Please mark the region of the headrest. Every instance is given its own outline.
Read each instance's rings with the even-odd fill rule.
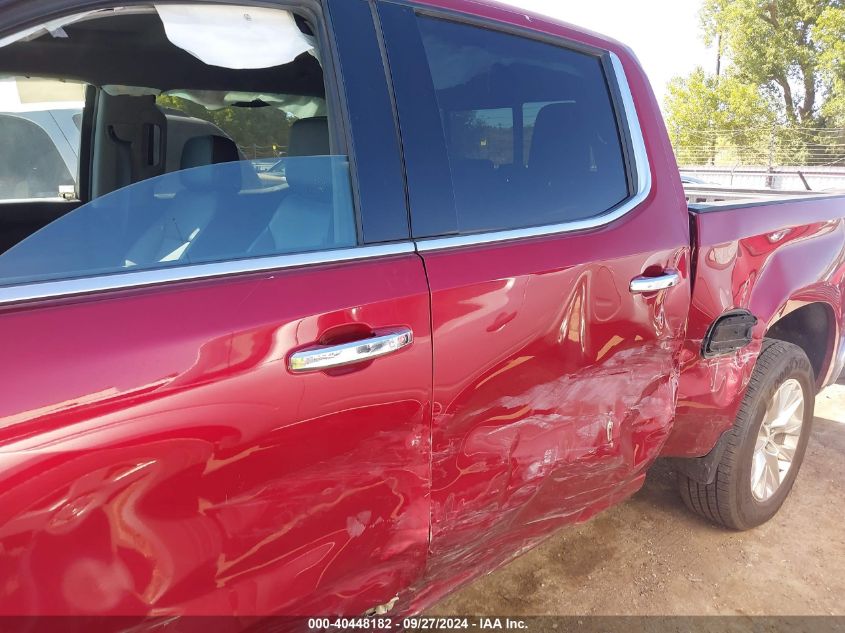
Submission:
[[[188,169],[201,166],[241,160],[236,143],[229,138],[215,135],[192,137],[184,144],[181,161],[181,169]]]
[[[201,167],[239,161],[241,157],[237,145],[229,138],[217,135],[208,135],[191,138],[187,141],[183,148],[180,166],[182,170],[189,170],[181,173],[182,184],[189,188],[209,188],[213,186],[218,188],[223,184],[219,180],[218,170],[210,169],[195,169]],[[231,183],[231,188],[241,189],[240,169],[226,170],[226,186],[234,174],[238,174],[237,183]]]
[[[591,162],[591,141],[593,133],[589,126],[583,125],[577,105],[569,103],[554,103],[545,106],[539,111],[535,122],[529,159],[529,169],[554,170],[563,173],[568,173],[576,178],[590,171]]]
[[[325,116],[297,120],[291,127],[288,153],[285,170],[287,182],[291,188],[302,191],[306,190],[321,197],[330,197],[332,188],[332,159],[327,157],[331,154],[328,121]]]
[[[327,117],[323,116],[297,120],[290,129],[288,156],[323,156],[330,155],[329,129]]]

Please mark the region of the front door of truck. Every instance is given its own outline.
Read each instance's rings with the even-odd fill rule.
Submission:
[[[413,228],[431,286],[434,357],[433,482],[431,581],[450,573],[476,574],[529,545],[558,525],[586,518],[637,490],[671,428],[690,291],[687,212],[674,184],[661,176],[675,169],[670,160],[646,156],[642,131],[621,62],[596,42],[558,40],[521,26],[506,27],[461,15],[384,2],[379,8],[395,87],[407,172]],[[649,98],[642,73],[631,67],[631,85],[639,100]],[[562,27],[533,22],[532,29],[555,29],[564,39],[570,34]],[[514,14],[496,10],[498,19],[517,20]]]
[[[302,3],[302,11],[246,7],[210,20],[216,29],[247,17],[281,27],[297,57],[239,73],[240,61],[207,63],[168,44],[160,10],[100,11],[64,23],[62,39],[45,30],[0,49],[1,59],[38,60],[42,72],[57,78],[73,59],[73,78],[95,85],[100,67],[82,63],[108,56],[113,89],[87,101],[81,155],[95,154],[90,168],[102,188],[112,188],[0,255],[0,543],[0,613],[7,615],[357,615],[390,601],[423,573],[429,539],[430,395],[432,368],[429,295],[423,265],[409,239],[401,163],[386,82],[371,13],[364,2],[355,31],[354,64],[346,64],[349,37],[330,29],[314,3]],[[204,3],[181,17],[194,20],[193,37],[201,45]],[[144,68],[144,84],[130,84],[145,56],[168,62]],[[149,89],[172,88],[178,78],[178,94],[154,95]],[[165,161],[166,147],[178,154],[175,170]],[[249,31],[250,61],[258,43]],[[233,34],[229,52],[244,38]],[[138,174],[137,165],[161,175]],[[141,42],[145,55],[129,50]],[[22,163],[23,174],[39,168]]]

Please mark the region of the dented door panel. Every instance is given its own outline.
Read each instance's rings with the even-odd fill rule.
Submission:
[[[632,141],[630,150],[648,152],[647,160],[637,153],[637,177],[628,173],[633,201],[617,219],[583,225],[532,228],[532,199],[513,194],[496,200],[498,217],[510,214],[519,230],[483,233],[459,232],[459,208],[483,214],[484,204],[461,208],[454,181],[465,172],[452,169],[446,133],[438,109],[436,82],[425,83],[430,67],[412,10],[380,10],[389,58],[392,68],[402,133],[412,221],[431,290],[434,373],[432,435],[432,538],[426,574],[413,588],[410,610],[424,609],[456,585],[487,572],[528,549],[561,526],[586,519],[631,495],[641,486],[648,466],[656,459],[671,430],[691,292],[689,214],[678,182],[676,165],[646,77],[625,51],[610,42],[510,9],[458,0],[439,0],[430,4],[500,22],[502,31],[529,38],[533,29],[558,38],[560,46],[592,47],[618,54],[640,121],[629,129],[643,132],[645,148]],[[677,270],[679,285],[641,294],[631,291],[631,281],[643,277],[666,277]],[[463,192],[492,203],[481,179]],[[419,15],[459,21],[455,14],[433,10]],[[450,86],[458,80],[445,72],[439,83]],[[477,76],[461,85],[486,86]],[[441,86],[446,101],[455,96]]]
[[[831,353],[818,380],[819,387],[837,378],[842,368],[836,357],[841,353],[842,309],[845,292],[845,227],[841,218],[842,199],[810,199],[786,204],[759,203],[738,208],[714,209],[692,215],[697,235],[696,278],[692,301],[688,336],[683,355],[677,415],[673,431],[663,451],[667,457],[700,457],[711,451],[723,433],[731,428],[751,377],[764,336],[773,323],[797,309],[811,303],[824,304],[833,318],[833,339],[827,342]],[[723,313],[736,308],[746,309],[758,319],[751,345],[732,353],[705,359],[701,355],[701,345],[709,327]]]
[[[612,238],[617,230],[632,237],[629,244],[639,244],[655,207],[646,207],[623,223],[625,229],[607,228],[591,235],[561,236],[423,254],[432,292],[435,384],[432,450],[432,546],[426,587],[416,600],[421,605],[437,598],[453,573],[475,576],[520,553],[560,526],[582,520],[636,492],[670,432],[677,389],[679,356],[684,338],[690,287],[684,222],[668,227],[663,237],[648,239],[648,250],[619,257],[620,243]],[[680,270],[683,282],[673,289],[645,295],[630,294],[629,281],[645,272],[669,268]]]

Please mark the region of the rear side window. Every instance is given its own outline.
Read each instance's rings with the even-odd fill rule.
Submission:
[[[462,234],[557,224],[592,218],[613,209],[630,195],[618,125],[601,60],[594,56],[522,37],[428,17],[417,18],[440,112],[454,191],[458,230]]]
[[[480,110],[456,111],[448,113],[447,135],[449,139],[453,155],[464,160],[481,160],[490,162],[496,167],[514,163],[514,142],[513,111],[508,108],[497,108]]]

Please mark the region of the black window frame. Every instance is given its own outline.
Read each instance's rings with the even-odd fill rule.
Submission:
[[[548,227],[562,227],[556,233],[567,232],[567,225],[582,224],[577,222],[535,225],[513,229],[492,229],[476,232],[460,232],[446,140],[439,116],[439,106],[418,24],[419,17],[451,22],[539,42],[596,58],[599,62],[608,91],[619,137],[628,195],[616,205],[590,218],[588,222],[597,228],[606,224],[602,219],[613,214],[643,193],[638,184],[641,180],[639,170],[650,170],[649,164],[638,163],[633,134],[621,87],[624,77],[620,77],[614,65],[612,53],[608,50],[512,24],[444,8],[435,8],[408,0],[376,0],[389,71],[398,68],[398,73],[390,72],[392,91],[396,102],[403,147],[411,222],[411,235],[419,245],[445,238],[469,238],[466,243],[471,243],[474,236],[515,233]],[[408,80],[411,76],[426,87],[414,86],[414,100],[407,99]],[[432,175],[439,171],[441,175],[438,182],[448,183],[448,187],[431,187]],[[442,162],[448,175],[444,178],[435,163]],[[432,228],[431,218],[440,219],[440,228]],[[425,109],[438,113],[438,117],[425,116]],[[412,100],[412,110],[406,108]],[[430,189],[442,189],[435,194]],[[407,100],[403,109],[403,95]]]
[[[389,79],[380,29],[372,2],[368,0],[325,0],[325,23],[331,34],[332,53],[337,74],[337,86],[343,90],[346,98],[338,100],[346,123],[346,141],[354,187],[360,245],[372,245],[411,240],[410,217],[406,192],[404,167],[399,129],[392,89]]]

